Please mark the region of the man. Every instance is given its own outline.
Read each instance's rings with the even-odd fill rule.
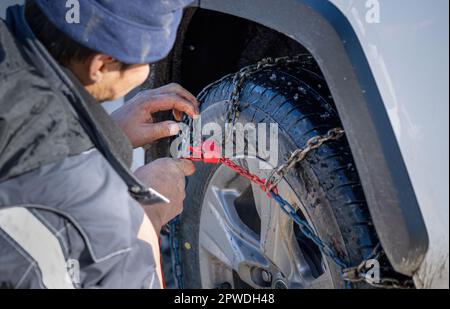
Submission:
[[[25,7],[15,6],[8,9],[6,21],[0,20],[0,286],[12,288],[161,288],[163,284],[160,266],[158,235],[161,227],[181,212],[184,197],[185,177],[195,172],[192,163],[184,160],[162,159],[140,168],[134,175],[129,172],[132,147],[140,147],[161,138],[176,135],[180,129],[176,121],[153,123],[152,114],[160,111],[173,110],[175,120],[180,121],[184,113],[190,116],[198,115],[198,102],[188,91],[174,84],[141,93],[109,117],[97,103],[122,97],[147,79],[149,72],[149,64],[165,57],[172,47],[183,8],[190,0],[141,0],[125,1],[79,0],[79,21],[70,20],[66,1],[42,0],[28,0]]]

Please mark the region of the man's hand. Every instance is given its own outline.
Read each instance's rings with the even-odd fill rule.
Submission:
[[[134,148],[140,147],[162,138],[177,135],[180,130],[179,125],[174,121],[167,121],[155,123],[152,114],[162,111],[167,111],[172,110],[176,121],[181,121],[184,113],[191,117],[199,114],[199,103],[193,95],[177,84],[170,84],[156,89],[143,91],[114,112],[111,116],[119,125],[126,134]]]
[[[170,204],[157,204],[149,206],[143,206],[146,213],[137,236],[141,240],[147,242],[151,246],[155,261],[160,261],[160,255],[158,236],[162,227],[179,214],[182,212],[185,195],[185,176],[189,176],[193,174],[195,170],[195,166],[191,161],[183,160],[176,160],[168,158],[156,160],[155,161],[140,168],[135,172],[135,176],[146,185],[156,190],[166,196],[170,200]],[[156,268],[161,287],[163,286],[162,273],[159,262],[157,263]]]
[[[183,208],[183,203],[185,196],[185,176],[191,176],[195,171],[195,166],[191,161],[185,160],[176,160],[168,158],[155,160],[151,163],[140,168],[135,172],[135,176],[146,185],[156,190],[165,196],[170,200],[170,204],[157,204],[149,206],[145,206],[144,208],[158,234],[162,227],[175,217],[180,214]]]

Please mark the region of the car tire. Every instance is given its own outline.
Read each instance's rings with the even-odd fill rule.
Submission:
[[[286,175],[286,180],[293,188],[304,206],[313,227],[322,240],[333,247],[341,258],[351,265],[357,265],[371,254],[378,241],[370,216],[358,175],[348,143],[345,136],[339,140],[326,143],[318,149],[308,154],[306,158]],[[279,126],[279,153],[280,163],[285,161],[293,151],[304,146],[311,137],[325,134],[331,129],[342,125],[325,82],[319,74],[317,68],[290,64],[262,70],[246,79],[240,93],[240,105],[241,111],[238,122],[265,123],[276,122]],[[182,262],[184,288],[202,288],[199,258],[199,231],[202,203],[208,183],[218,166],[198,163],[196,173],[189,179],[183,213],[180,220],[179,232],[180,254]],[[233,77],[229,76],[213,84],[205,89],[200,97],[203,123],[213,121],[223,125],[226,119],[227,102],[233,89]],[[342,289],[344,285],[340,275],[340,269],[327,258],[328,263],[332,269],[333,287]],[[245,287],[236,283],[225,286]],[[364,287],[361,283],[352,287]]]

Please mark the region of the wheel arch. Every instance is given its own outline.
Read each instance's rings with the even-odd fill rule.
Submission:
[[[274,2],[270,0],[231,0],[227,1],[215,0],[201,0],[196,4],[199,8],[235,16],[268,27],[297,42],[313,55],[323,74],[332,94],[350,144],[372,218],[382,245],[395,271],[411,276],[418,268],[424,257],[428,247],[428,236],[414,191],[382,99],[369,65],[359,41],[346,17],[330,1],[320,0],[287,0]],[[194,72],[176,72],[175,64],[180,62],[184,49],[184,38],[190,25],[195,9],[185,15],[177,45],[168,60],[162,65],[170,76],[169,80],[186,81],[184,75]],[[206,69],[204,65],[195,70],[196,75],[201,75]],[[164,78],[156,76],[155,85],[163,82]],[[218,61],[212,57],[210,61]]]

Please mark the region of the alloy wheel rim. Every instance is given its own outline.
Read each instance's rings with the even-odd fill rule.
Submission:
[[[329,266],[317,246],[303,236],[288,217],[275,202],[259,187],[222,164],[215,171],[210,179],[203,198],[199,229],[199,259],[202,288],[332,288],[333,284]],[[245,157],[234,161],[259,177],[266,178],[271,169],[262,169],[266,162],[258,158]],[[286,180],[284,178],[278,186],[278,191],[298,209],[298,213],[311,223],[300,200]]]

